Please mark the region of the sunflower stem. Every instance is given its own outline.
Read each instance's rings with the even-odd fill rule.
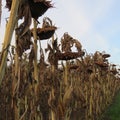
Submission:
[[[17,13],[19,4],[21,0],[14,0],[14,2],[12,2],[12,4],[10,16],[8,23],[6,27],[5,36],[4,37],[4,41],[2,49],[2,56],[0,66],[0,86],[5,73],[6,62],[8,53],[8,51],[11,41],[13,33],[17,20]]]
[[[37,41],[37,32],[36,34],[37,30],[37,24],[36,20],[33,19],[34,29],[33,35],[34,39],[34,55],[35,53],[34,57],[35,55],[33,63],[34,67],[34,74],[35,84],[34,88],[35,94],[34,105],[37,99],[37,95],[38,81],[38,73],[37,60],[37,48],[38,50]],[[35,115],[35,119],[37,119],[37,112]],[[38,108],[34,109],[37,110],[37,109]],[[36,111],[35,110],[35,112],[36,112]]]

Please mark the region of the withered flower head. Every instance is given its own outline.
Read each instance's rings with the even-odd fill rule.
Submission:
[[[32,17],[37,20],[38,18],[39,17],[43,15],[49,8],[53,7],[53,4],[52,6],[51,1],[41,0],[25,0],[27,1],[22,1],[23,3],[22,2],[23,5],[20,4],[19,9],[20,11],[20,9],[24,11],[23,8],[25,8],[26,3],[30,4],[29,5]],[[9,10],[10,12],[12,4],[12,0],[6,0],[6,8],[10,9]],[[22,9],[21,7],[22,5]]]
[[[51,22],[50,18],[45,17],[43,20],[42,28],[37,28],[37,35],[39,38],[39,40],[43,40],[51,38],[55,32],[55,30],[58,28],[52,25],[52,20]],[[31,33],[33,37],[33,29],[31,29]]]
[[[51,1],[49,1],[41,0],[43,1],[39,0],[29,0],[29,4],[31,12],[33,18],[38,19],[38,17],[42,16],[49,8],[53,7],[53,4],[52,6]]]
[[[110,54],[103,54],[102,56],[103,58],[107,58],[110,57]]]

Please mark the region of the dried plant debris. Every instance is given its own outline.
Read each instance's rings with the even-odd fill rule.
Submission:
[[[74,39],[73,40],[73,41],[78,52],[81,52],[82,48],[82,46],[80,42],[78,40]]]
[[[56,26],[52,25],[52,21],[47,17],[46,16],[43,20],[42,28],[37,28],[37,35],[39,39],[39,40],[43,40],[51,38],[55,32],[55,30],[58,28]],[[33,37],[33,29],[31,29],[31,34]]]
[[[62,52],[59,47],[60,45],[59,46],[56,38],[52,43],[52,48],[48,43],[48,47],[44,50],[47,52],[49,51],[48,60],[51,65],[57,65],[59,59],[60,60],[68,60],[75,59],[79,57],[81,57],[85,55],[85,54],[86,53],[81,50],[82,46],[80,42],[78,40],[74,39],[68,35],[66,32],[64,35],[64,39],[61,39],[62,46],[61,50],[62,48]],[[71,49],[71,43],[72,45],[75,44],[76,49],[77,47],[77,52],[72,52]]]
[[[31,36],[30,30],[29,30],[21,37],[18,36],[16,42],[16,48],[17,54],[21,57],[23,53],[24,52],[29,49],[30,49],[30,45],[32,45]]]
[[[71,47],[73,47],[73,43],[72,40],[73,38],[69,35],[67,34],[69,33],[64,33],[63,37],[61,38],[62,52],[71,52],[71,50],[72,52]]]
[[[46,50],[46,52],[49,51],[48,58],[48,62],[52,65],[56,66],[57,68],[58,63],[58,59],[56,58],[54,49],[48,44],[48,46]]]
[[[82,51],[82,47],[81,43],[77,40],[71,37],[68,33],[64,33],[63,37],[61,39],[61,49],[63,49],[55,54],[56,59],[61,60],[67,60],[76,59],[76,58],[84,56],[85,52]],[[77,50],[77,52],[73,52],[72,49],[72,48],[74,45]]]
[[[0,93],[1,97],[0,102],[0,113],[2,113],[2,116],[0,116],[0,120],[4,120],[5,118],[9,118],[10,120],[14,120],[18,113],[20,118],[26,110],[26,114],[24,114],[24,118],[29,119],[33,119],[37,120],[38,117],[42,115],[42,118],[45,120],[51,119],[51,111],[55,113],[56,118],[60,120],[70,116],[69,120],[77,120],[75,119],[84,120],[88,120],[90,116],[94,120],[100,116],[103,106],[106,107],[120,87],[120,83],[119,81],[118,74],[115,64],[108,64],[109,71],[105,72],[99,66],[95,64],[93,56],[89,55],[83,57],[83,61],[80,59],[70,61],[66,69],[66,64],[62,68],[62,72],[56,68],[54,72],[51,69],[50,65],[46,67],[41,64],[44,64],[44,56],[42,48],[40,54],[40,66],[38,67],[39,79],[37,83],[33,83],[34,79],[33,75],[34,69],[33,64],[30,64],[29,65],[28,59],[21,60],[20,65],[19,76],[14,76],[16,71],[15,65],[14,63],[7,67],[6,68],[6,73],[4,79],[0,88]],[[33,63],[34,53],[34,48],[32,48],[30,53],[29,60]],[[53,46],[48,45],[48,49],[46,51],[54,52]],[[69,73],[67,77],[68,82],[67,85],[64,85],[64,81],[66,78],[65,72]],[[37,84],[38,85],[36,95],[34,90]],[[16,88],[15,91],[13,86],[17,86],[17,90]],[[91,116],[88,114],[92,111]],[[55,47],[57,44],[55,41]],[[36,114],[37,118],[34,118]],[[86,60],[87,64],[84,62]],[[15,112],[15,110],[18,111],[19,112]],[[57,54],[56,49],[55,52]],[[76,52],[79,53],[81,52]]]
[[[58,38],[54,39],[52,42],[52,46],[55,52],[59,53],[60,52],[61,52],[60,48],[60,44],[58,44]]]
[[[54,65],[57,69],[58,65],[58,57],[57,59],[56,54],[61,52],[59,48],[58,42],[56,38],[53,42],[52,40],[52,45],[48,44],[47,43],[47,48],[45,50],[46,53],[49,52],[48,55],[48,62],[52,65]]]
[[[101,53],[97,51],[96,51],[94,55],[93,56],[93,57],[95,64],[102,68],[103,70],[107,70],[108,66],[108,64],[109,64],[107,59],[105,59],[111,56],[109,54]]]
[[[100,52],[96,51],[93,56],[94,61],[103,61],[102,54]]]
[[[34,47],[32,45],[32,48],[29,55],[29,63],[32,64],[35,57]]]
[[[16,27],[16,32],[19,37],[25,36],[23,35],[26,34],[26,31],[27,33],[31,24],[31,14],[30,10],[29,5],[27,2],[24,7],[23,5],[24,8],[21,10],[19,10],[20,12],[19,16],[20,14],[19,18],[20,17],[24,16],[24,20],[23,23],[21,23],[18,27],[17,29]],[[23,10],[25,11],[22,11]]]
[[[115,69],[109,71],[115,75],[118,74],[118,71]]]
[[[108,67],[108,64],[105,63],[100,61],[96,61],[95,64],[101,67]]]
[[[48,66],[49,66],[45,61],[45,56],[42,48],[40,48],[40,59],[38,65],[40,67],[41,71],[40,72],[45,70],[47,67]]]
[[[82,50],[82,46],[80,42],[77,40],[71,37],[68,33],[64,33],[63,37],[61,38],[62,52],[70,52],[73,50],[71,49],[74,45],[75,43],[75,47],[76,47],[78,52],[80,52]]]

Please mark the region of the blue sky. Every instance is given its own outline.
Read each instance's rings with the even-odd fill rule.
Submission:
[[[43,17],[48,16],[49,17],[53,20],[53,24],[54,22],[59,28],[56,32],[60,39],[64,33],[65,32],[67,32],[72,36],[80,41],[83,46],[83,49],[86,49],[88,53],[93,53],[96,51],[100,51],[100,52],[104,51],[107,53],[111,54],[110,62],[117,64],[120,64],[120,16],[120,12],[119,14],[120,9],[119,4],[120,6],[120,1],[118,0],[62,0],[56,1],[58,0],[53,0],[53,1],[55,8],[48,10],[42,18],[38,19],[41,21]],[[4,33],[5,17],[8,17],[7,10],[6,11],[4,7],[3,11],[1,29],[0,27],[0,32],[2,33],[0,37],[0,43],[1,45],[2,41]]]

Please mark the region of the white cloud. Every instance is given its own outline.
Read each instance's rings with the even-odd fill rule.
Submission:
[[[76,3],[78,2],[72,1],[67,2],[70,4],[66,5],[67,1],[68,0],[66,0],[66,4],[65,1],[63,5],[64,10],[64,14],[59,15],[65,20],[62,27],[65,28],[62,30],[67,30],[70,34],[78,38],[84,38],[84,41],[83,39],[81,40],[84,44],[86,48],[93,50],[99,49],[100,50],[108,50],[109,48],[109,44],[107,40],[104,35],[101,35],[103,34],[98,32],[100,31],[96,31],[94,24],[95,21],[99,22],[99,20],[104,18],[104,17],[107,13],[111,6],[113,2],[113,0],[108,0],[94,1],[94,4],[92,1],[92,7],[85,1],[79,1],[79,4]]]

